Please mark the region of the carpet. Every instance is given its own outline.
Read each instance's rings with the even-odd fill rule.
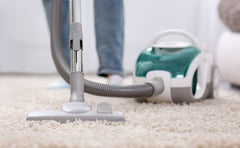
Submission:
[[[126,123],[96,122],[87,122],[77,121],[72,123],[62,124],[53,121],[33,122],[26,121],[26,117],[28,113],[33,111],[58,110],[61,104],[68,101],[70,93],[68,89],[56,90],[47,90],[46,88],[52,81],[56,80],[57,76],[20,75],[0,75],[0,148],[17,148],[22,147],[27,148],[50,147],[71,148],[112,147],[116,148],[121,147],[139,147],[143,148],[178,147],[204,148],[215,147],[230,147],[235,148],[240,147],[240,92],[222,88],[219,93],[219,98],[208,100],[201,102],[188,105],[186,104],[181,105],[177,104],[167,103],[156,104],[146,103],[141,104],[132,99],[115,98],[101,97],[85,94],[85,100],[93,105],[93,109],[96,109],[97,104],[101,102],[106,101],[113,105],[113,110],[124,112],[126,119]],[[100,82],[104,82],[104,78],[99,78],[95,76],[87,76],[88,79]],[[131,78],[127,77],[125,81],[126,84],[131,83]]]

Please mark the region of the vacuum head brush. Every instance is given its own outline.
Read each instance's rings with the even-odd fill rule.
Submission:
[[[56,121],[61,123],[72,122],[77,121],[75,120],[90,121],[104,120],[114,122],[124,122],[125,120],[123,113],[119,112],[113,112],[110,104],[104,102],[99,104],[97,108],[97,111],[92,111],[91,105],[87,103],[81,102],[70,102],[62,104],[61,110],[57,111],[46,111],[36,112],[32,112],[28,114],[27,119],[29,121],[36,121],[51,120]]]

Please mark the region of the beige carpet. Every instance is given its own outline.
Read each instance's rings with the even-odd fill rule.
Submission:
[[[44,147],[72,147],[70,148],[81,147],[85,148],[92,147],[147,147],[190,147],[192,148],[197,147],[201,148],[206,147],[240,147],[240,93],[230,90],[221,89],[220,94],[221,98],[206,101],[189,105],[180,105],[164,103],[162,104],[140,104],[135,102],[134,99],[106,98],[85,94],[86,101],[91,103],[95,109],[97,104],[103,101],[107,101],[113,105],[114,110],[125,112],[126,119],[126,123],[90,122],[84,122],[78,121],[73,123],[61,124],[52,121],[36,122],[27,122],[26,119],[27,114],[32,111],[39,111],[59,109],[61,103],[68,101],[69,95],[69,90],[46,90],[46,86],[51,82],[55,80],[57,76],[12,76],[0,75],[0,148],[21,147],[31,148]],[[105,80],[95,77],[87,77],[93,80],[103,81]],[[125,83],[130,83],[131,78],[127,78]]]

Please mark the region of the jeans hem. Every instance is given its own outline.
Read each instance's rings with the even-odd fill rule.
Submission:
[[[120,70],[107,69],[103,69],[98,71],[98,76],[107,77],[107,74],[114,74],[119,75],[123,77],[124,75],[122,71]]]

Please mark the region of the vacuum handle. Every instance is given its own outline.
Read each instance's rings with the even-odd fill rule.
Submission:
[[[81,23],[81,0],[70,0],[69,3],[69,11],[70,9],[69,13],[70,17],[69,16],[70,22],[70,26],[71,24],[76,22]]]
[[[186,31],[178,29],[169,29],[171,30],[166,30],[159,33],[161,34],[159,34],[150,42],[150,46],[154,45],[155,44],[162,38],[169,35],[178,35],[186,37],[186,38],[190,39],[190,40],[196,47],[200,48],[201,46],[197,38],[193,35]]]

